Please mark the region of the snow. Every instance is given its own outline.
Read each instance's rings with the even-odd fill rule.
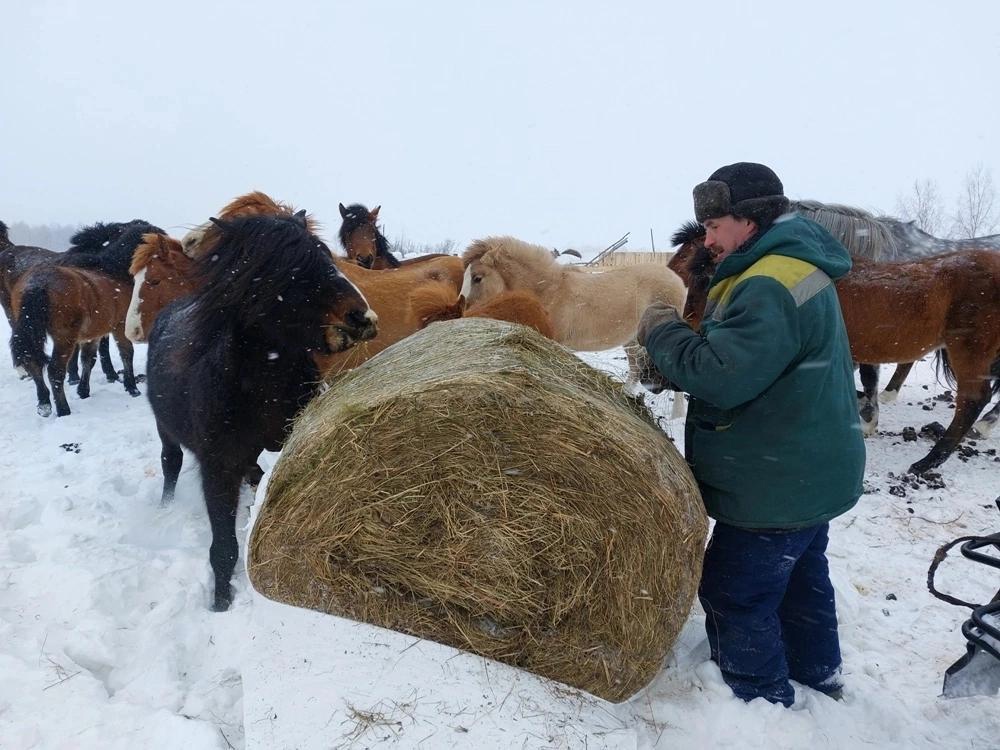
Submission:
[[[832,748],[893,745],[903,748],[988,748],[1000,743],[1000,697],[940,699],[943,671],[965,651],[959,628],[969,611],[937,601],[926,592],[926,570],[938,546],[960,535],[996,532],[1000,519],[992,500],[1000,493],[1000,463],[985,451],[1000,449],[1000,436],[979,442],[967,462],[954,455],[940,470],[945,487],[907,486],[897,477],[930,447],[926,439],[903,443],[901,428],[951,420],[930,360],[915,367],[896,404],[882,407],[879,433],[868,440],[867,493],[852,512],[832,523],[830,557],[840,613],[846,687],[843,703],[801,688],[790,711],[759,701],[744,705],[730,694],[709,657],[697,603],[661,675],[631,701],[615,706],[494,662],[402,635],[265,601],[253,593],[238,565],[233,608],[225,614],[210,613],[211,576],[207,558],[210,535],[194,462],[187,456],[173,506],[160,507],[159,446],[149,405],[96,374],[87,401],[70,394],[71,417],[42,419],[35,414],[34,387],[18,378],[5,359],[0,365],[0,693],[0,748],[168,748],[399,747],[707,747]],[[939,569],[938,587],[967,600],[986,601],[1000,584],[994,570],[965,561],[955,552]],[[671,395],[647,399],[678,446],[683,438],[682,421],[670,419]],[[621,350],[580,355],[593,365],[623,376],[626,364]],[[241,499],[240,544],[253,495],[247,488]],[[136,371],[144,372],[145,345],[136,346]],[[0,319],[0,339],[9,339],[9,326]]]

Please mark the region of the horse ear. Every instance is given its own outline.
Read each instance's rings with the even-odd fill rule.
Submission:
[[[381,206],[377,206],[369,212],[369,216],[372,221],[377,220],[379,211]]]
[[[302,209],[294,213],[293,218],[300,226],[305,227],[307,226],[306,210]]]
[[[339,210],[342,217],[342,218],[346,219],[348,215],[347,209],[345,207],[342,203],[339,203]]]

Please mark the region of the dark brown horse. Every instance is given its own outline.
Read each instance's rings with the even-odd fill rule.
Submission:
[[[340,242],[348,257],[362,267],[374,270],[386,270],[420,263],[433,258],[442,257],[448,255],[443,253],[433,253],[402,261],[396,258],[389,249],[389,243],[378,227],[377,223],[380,206],[370,211],[362,204],[353,204],[347,207],[339,203],[342,224],[339,233]]]
[[[1000,253],[987,250],[970,250],[905,262],[882,263],[854,257],[852,270],[837,282],[836,286],[854,360],[863,363],[913,362],[929,352],[937,352],[938,363],[957,390],[954,419],[926,456],[908,469],[919,475],[942,464],[965,436],[992,396],[1000,391]],[[699,327],[707,299],[708,286],[715,268],[712,255],[689,225],[680,247],[672,261],[679,275],[690,280],[683,316],[695,328]]]
[[[132,291],[132,281],[128,270],[134,250],[145,232],[163,232],[146,222],[131,223],[118,239],[99,252],[64,253],[55,259],[29,267],[14,285],[11,295],[13,319],[11,350],[15,366],[24,368],[35,382],[38,402],[37,411],[42,417],[51,415],[50,393],[44,382],[43,371],[46,365],[58,416],[71,414],[64,391],[64,380],[68,361],[75,348],[80,345],[83,366],[77,392],[82,399],[90,395],[90,372],[96,360],[97,340],[110,333],[115,337],[123,362],[123,381],[126,391],[133,396],[139,396],[132,367],[133,346],[124,333],[125,317]],[[45,352],[46,336],[51,336],[53,344],[51,358]]]
[[[15,284],[27,270],[37,265],[56,260],[65,254],[88,253],[93,254],[102,252],[119,238],[130,223],[98,223],[78,231],[70,240],[70,247],[62,253],[39,247],[12,244],[7,235],[6,226],[0,221],[0,304],[13,330],[14,318],[12,306],[12,295]],[[110,357],[108,336],[100,338],[99,349],[101,367],[108,381],[113,382],[119,379]],[[67,366],[67,380],[70,385],[77,385],[80,381],[78,361],[79,349],[75,347]],[[23,377],[28,377],[27,372],[23,372]]]
[[[315,394],[321,377],[316,358],[342,351],[376,334],[376,316],[358,289],[337,270],[328,247],[307,229],[304,215],[252,216],[219,223],[219,236],[210,256],[199,259],[194,268],[194,294],[176,300],[158,315],[149,337],[147,376],[149,395],[162,445],[163,503],[172,500],[183,458],[182,445],[199,460],[203,492],[212,529],[210,561],[215,581],[213,610],[227,610],[231,602],[231,578],[238,553],[235,522],[241,480],[254,469],[261,450],[280,450],[294,416]]]

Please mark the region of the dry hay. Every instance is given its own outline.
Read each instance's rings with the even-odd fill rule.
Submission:
[[[250,544],[248,571],[255,588],[270,598],[431,639],[523,668],[617,702],[631,696],[656,674],[689,613],[699,578],[707,524],[699,493],[685,462],[639,402],[625,394],[621,385],[528,328],[481,318],[434,323],[341,377],[300,415],[274,472]]]

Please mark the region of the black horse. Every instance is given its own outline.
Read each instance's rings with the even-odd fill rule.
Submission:
[[[260,451],[280,449],[293,418],[315,394],[321,378],[313,355],[338,352],[376,334],[376,316],[360,292],[335,268],[329,248],[306,229],[304,211],[292,217],[249,217],[217,223],[223,234],[212,255],[199,260],[194,270],[197,292],[172,302],[159,314],[148,338],[147,387],[162,445],[163,503],[172,500],[183,458],[181,446],[188,448],[200,462],[202,486],[212,531],[210,562],[215,576],[214,611],[225,611],[231,604],[231,577],[238,555],[235,523],[241,479],[255,468]]]

